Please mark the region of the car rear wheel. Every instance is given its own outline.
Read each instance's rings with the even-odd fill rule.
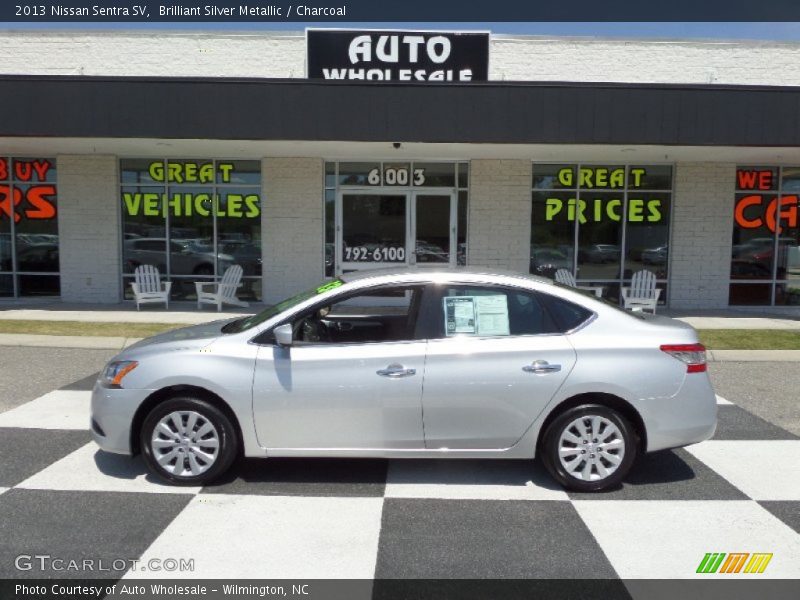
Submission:
[[[140,434],[140,445],[145,462],[152,473],[175,484],[182,485],[202,485],[212,482],[228,470],[236,456],[238,441],[236,430],[231,421],[221,410],[205,400],[191,397],[171,398],[157,405],[145,418]]]
[[[543,463],[554,478],[565,487],[573,491],[586,492],[599,491],[617,486],[629,472],[637,453],[637,440],[635,430],[627,419],[617,411],[602,405],[583,405],[565,411],[552,422],[545,433],[542,446]]]

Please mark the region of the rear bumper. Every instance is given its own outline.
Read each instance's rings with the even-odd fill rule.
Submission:
[[[114,453],[128,455],[132,454],[131,443],[131,428],[134,416],[139,406],[153,391],[150,390],[110,389],[96,384],[92,392],[91,407],[91,420],[90,424],[92,437],[102,450]]]
[[[647,452],[686,446],[709,439],[714,435],[717,424],[717,409],[716,396],[707,373],[692,373],[686,375],[685,381],[677,394],[667,399],[642,400],[640,412],[647,430]]]

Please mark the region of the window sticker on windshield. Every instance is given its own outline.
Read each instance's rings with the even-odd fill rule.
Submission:
[[[331,290],[339,287],[343,285],[343,281],[338,279],[327,283],[317,288],[316,291],[317,294],[321,294]]]
[[[495,336],[510,335],[509,316],[507,298],[505,294],[498,295],[444,297],[443,302],[444,306],[445,330],[447,336],[462,335]]]

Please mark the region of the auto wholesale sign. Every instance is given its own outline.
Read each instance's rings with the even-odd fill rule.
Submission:
[[[307,29],[307,78],[312,79],[372,81],[420,82],[424,81],[453,82],[487,81],[488,77],[489,33],[349,30]]]

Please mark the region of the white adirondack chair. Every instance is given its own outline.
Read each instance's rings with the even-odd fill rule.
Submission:
[[[556,282],[578,289],[594,292],[596,297],[601,298],[604,288],[603,286],[581,286],[577,285],[575,278],[569,270],[562,268],[557,270],[554,277]]]
[[[160,282],[160,274],[157,268],[152,265],[145,264],[136,268],[134,272],[135,281],[131,283],[138,312],[140,308],[140,304],[149,303],[157,303],[164,302],[168,310],[169,298],[172,282]]]
[[[621,288],[623,301],[625,309],[638,310],[643,310],[650,309],[655,315],[658,300],[660,296],[661,289],[656,288],[656,277],[653,272],[646,270],[641,270],[634,273],[632,277],[631,286]]]
[[[202,304],[215,304],[218,311],[221,311],[223,303],[232,304],[238,306],[247,307],[250,303],[239,300],[236,296],[236,291],[242,284],[243,268],[239,265],[232,265],[226,269],[220,282],[195,282],[196,293],[197,297],[197,308],[200,309]],[[212,291],[206,291],[206,288],[211,288]]]

